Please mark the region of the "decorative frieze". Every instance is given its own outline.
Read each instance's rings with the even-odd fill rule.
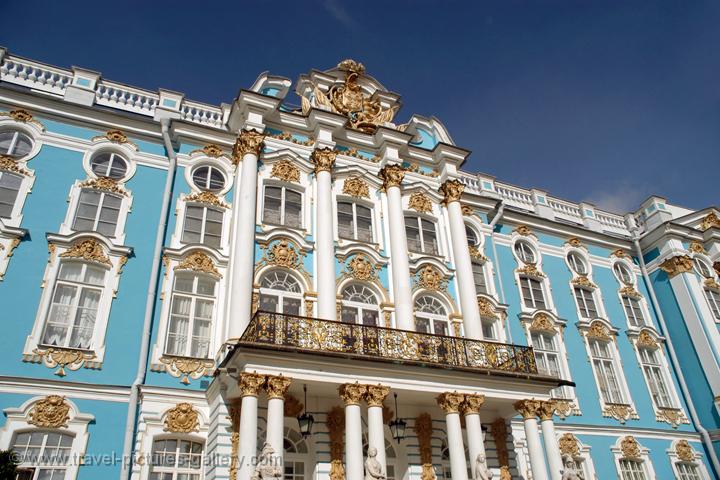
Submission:
[[[175,433],[188,433],[198,431],[199,427],[199,414],[192,404],[183,402],[165,412],[164,431]]]
[[[660,264],[660,269],[667,273],[669,278],[672,278],[677,275],[683,273],[691,272],[693,268],[693,263],[691,258],[686,255],[677,255],[669,258]]]
[[[361,198],[369,198],[369,184],[359,177],[350,177],[345,180],[343,184],[343,193],[354,197]]]
[[[65,397],[56,395],[50,395],[35,403],[29,413],[29,417],[26,423],[42,428],[60,428],[68,426],[70,406],[65,400]]]

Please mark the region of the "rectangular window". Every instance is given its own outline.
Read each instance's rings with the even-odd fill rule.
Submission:
[[[622,480],[646,480],[645,470],[641,462],[634,460],[624,459],[620,459],[620,468],[621,476]]]
[[[707,300],[714,315],[716,319],[720,320],[720,293],[714,290],[705,289],[705,293]]]
[[[3,171],[0,171],[0,218],[10,218],[22,183],[22,176]]]
[[[62,262],[54,288],[50,307],[41,343],[44,345],[84,349],[91,349],[95,323],[103,290],[106,272],[103,268],[76,262]]]
[[[373,241],[372,225],[372,209],[353,202],[338,202],[338,233],[340,237],[347,238],[370,243]]]
[[[167,337],[166,354],[199,358],[208,358],[210,351],[211,328],[214,306],[216,280],[197,274],[180,273],[176,277],[172,295],[170,319]]]
[[[622,299],[625,311],[629,322],[631,326],[638,327],[645,326],[645,321],[642,309],[639,300],[635,298],[627,296],[623,296]]]
[[[17,472],[17,476],[11,477],[20,480],[26,479],[49,480],[62,480],[66,478],[66,470],[71,460],[73,439],[72,435],[64,433],[49,431],[36,430],[17,433],[12,444],[12,449],[20,463],[20,467]]]
[[[223,211],[219,209],[195,205],[187,205],[185,215],[182,238],[182,243],[201,243],[214,248],[219,248],[221,243],[223,220]]]
[[[532,345],[538,370],[539,373],[550,376],[561,378],[563,377],[560,367],[559,349],[558,349],[556,336],[551,334],[539,332],[532,332],[531,337]],[[571,391],[565,387],[559,387],[552,390],[551,394],[553,398],[572,398]]]
[[[621,404],[625,403],[617,373],[618,371],[610,342],[598,340],[590,340],[590,345],[592,362],[598,382],[601,395],[605,403],[612,403]]]
[[[679,477],[680,480],[702,480],[699,470],[697,466],[693,464],[683,463],[677,463],[676,466]]]
[[[487,294],[488,292],[486,281],[484,266],[483,264],[476,262],[472,262],[472,268],[475,286],[477,294]]]
[[[585,319],[592,319],[597,318],[598,315],[592,291],[579,287],[575,287],[574,292],[581,317]]]
[[[524,303],[527,308],[538,309],[545,309],[546,306],[541,281],[528,277],[520,277],[520,280]]]
[[[292,228],[300,228],[302,224],[302,194],[296,191],[284,187],[266,186],[265,188],[263,210],[263,222],[268,223],[286,226]]]
[[[414,252],[436,255],[439,253],[438,241],[434,222],[415,216],[405,216],[405,224],[408,249]]]
[[[73,230],[80,231],[94,231],[113,238],[116,234],[116,228],[121,205],[122,201],[121,197],[104,192],[92,190],[81,190],[73,225]]]
[[[669,392],[668,383],[663,372],[663,368],[658,350],[653,350],[646,348],[640,348],[639,350],[642,366],[651,395],[656,406],[666,408],[675,408]]]
[[[483,338],[486,340],[498,340],[497,330],[496,325],[496,321],[489,319],[481,319],[482,325]]]

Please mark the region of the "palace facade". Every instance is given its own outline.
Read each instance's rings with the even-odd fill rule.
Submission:
[[[365,463],[375,460],[388,480],[482,479],[482,457],[495,479],[559,480],[572,462],[583,479],[715,479],[720,438],[720,210],[690,210],[651,196],[637,211],[621,215],[461,169],[471,152],[456,145],[439,119],[415,115],[396,121],[401,100],[350,59],[327,71],[312,70],[295,81],[264,73],[231,103],[212,107],[167,90],[153,92],[117,83],[83,68],[63,69],[0,51],[0,315],[4,328],[0,340],[0,449],[14,449],[21,460],[19,479],[247,480],[253,478],[359,480],[366,478]],[[257,465],[266,455],[274,456],[275,466]],[[302,104],[287,101],[291,87]]]

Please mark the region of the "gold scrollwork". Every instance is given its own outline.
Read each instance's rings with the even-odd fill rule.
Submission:
[[[462,205],[461,207],[461,211],[464,216],[473,216],[475,213],[475,209],[472,207],[468,205]]]
[[[620,294],[626,296],[627,296],[638,299],[643,297],[642,296],[632,285],[627,285],[622,287],[619,291]]]
[[[421,192],[415,192],[410,196],[408,206],[409,208],[421,213],[426,213],[432,211],[432,202],[428,196]]]
[[[311,159],[315,166],[315,173],[317,174],[321,171],[332,172],[332,171],[338,152],[332,149],[328,148],[321,149],[314,149],[311,155]]]
[[[566,241],[566,244],[576,248],[580,248],[584,246],[582,242],[579,238],[575,237],[572,237]]]
[[[107,192],[123,196],[127,196],[127,191],[115,180],[108,177],[100,177],[96,179],[89,179],[79,184],[80,188],[88,188]]]
[[[458,180],[447,180],[440,186],[439,191],[443,196],[443,203],[446,205],[452,202],[459,201],[464,191],[465,187],[463,183]]]
[[[91,238],[75,242],[69,249],[60,255],[61,258],[80,258],[86,261],[94,262],[112,266],[110,259],[106,256],[100,243],[96,240]]]
[[[650,332],[650,331],[645,329],[640,332],[638,336],[637,342],[637,346],[646,348],[655,349],[660,348],[658,343]]]
[[[86,363],[91,361],[96,357],[95,353],[83,350],[75,349],[53,347],[45,349],[34,349],[32,353],[41,358],[44,365],[49,368],[59,368],[53,373],[58,376],[63,377],[67,374],[66,370],[75,371],[83,367]]]
[[[49,395],[35,403],[29,413],[28,423],[43,428],[55,428],[68,427],[67,423],[70,419],[69,413],[70,411],[70,405],[66,402],[64,397],[57,395]]]
[[[297,183],[300,179],[300,171],[291,161],[287,160],[282,160],[273,164],[270,175],[274,178],[277,178],[283,181],[288,182],[292,182]]]
[[[625,424],[627,420],[638,417],[630,405],[626,404],[613,404],[609,403],[605,405],[602,413],[604,417],[610,417],[615,419],[621,423],[621,424]]]
[[[181,383],[186,385],[190,384],[190,379],[195,380],[203,376],[210,374],[214,366],[214,362],[209,359],[182,357],[165,355],[160,358],[160,362],[165,365],[165,370],[172,376],[176,378],[180,378]]]
[[[309,146],[315,143],[314,137],[308,137],[307,140],[300,140],[294,137],[292,133],[285,131],[278,133],[268,133],[267,136],[273,138],[293,143],[297,145]]]
[[[639,459],[641,456],[641,451],[640,446],[636,439],[632,435],[628,435],[621,440],[620,449],[622,454],[624,458],[633,459]]]
[[[538,312],[534,317],[532,322],[530,326],[530,331],[537,331],[551,333],[555,333],[556,331],[554,323],[551,319],[550,316],[543,312]]]
[[[518,225],[515,229],[514,231],[518,233],[519,235],[523,236],[527,236],[532,234],[532,230],[526,225]]]
[[[431,265],[426,265],[417,272],[415,276],[415,288],[422,288],[435,291],[447,290],[447,280],[443,274],[436,268]]]
[[[355,256],[347,263],[346,268],[351,277],[357,280],[364,281],[371,281],[377,279],[378,270],[375,264],[373,264],[367,256],[363,254],[359,254]]]
[[[199,414],[192,404],[185,402],[181,402],[174,407],[166,411],[164,425],[164,431],[175,433],[188,433],[198,431],[199,427]]]
[[[678,274],[685,273],[692,271],[693,265],[692,259],[686,255],[678,255],[667,259],[660,264],[660,269],[667,273],[668,277],[672,278]]]
[[[196,251],[191,253],[181,260],[179,264],[175,266],[174,270],[189,270],[208,274],[221,279],[222,276],[216,267],[212,259],[204,253],[199,251]]]
[[[239,163],[242,159],[244,155],[249,154],[259,155],[262,149],[265,135],[257,131],[244,129],[238,136],[234,145],[232,154],[235,164]]]
[[[656,421],[660,422],[664,422],[669,424],[676,429],[681,424],[685,424],[689,423],[689,421],[682,411],[681,409],[673,408],[659,408],[656,414]]]
[[[704,247],[702,243],[695,241],[690,244],[688,249],[690,252],[695,253],[703,254],[706,252]]]
[[[545,277],[545,274],[538,269],[536,265],[537,264],[529,263],[520,268],[516,270],[519,274],[524,275],[531,277],[540,279]]]
[[[378,174],[383,183],[383,189],[386,190],[391,187],[400,187],[402,183],[405,174],[405,170],[399,165],[387,165],[381,169]]]
[[[19,174],[25,176],[29,176],[30,172],[22,167],[18,161],[11,157],[4,155],[0,155],[0,170],[3,170]]]
[[[583,288],[594,290],[596,287],[596,285],[590,281],[588,277],[584,275],[580,275],[578,276],[572,280],[572,284],[581,287],[585,287]]]
[[[485,257],[479,248],[475,245],[470,245],[468,248],[471,259],[477,262],[485,262],[487,261],[487,257]]]
[[[487,299],[481,296],[478,296],[477,300],[480,316],[484,318],[498,319],[499,316],[494,307],[492,303]]]
[[[677,442],[675,448],[676,453],[679,459],[683,461],[690,462],[694,461],[696,459],[696,455],[694,450],[687,440],[683,439]]]
[[[568,455],[572,457],[576,457],[580,455],[580,447],[579,442],[575,436],[571,433],[565,433],[560,437],[558,442],[560,451],[563,456]]]
[[[217,195],[209,191],[202,191],[191,194],[184,199],[188,202],[193,202],[202,203],[215,206],[226,209],[229,208],[229,205],[221,200]]]
[[[369,186],[362,178],[358,177],[350,177],[345,180],[343,184],[343,193],[354,197],[363,198],[369,198]]]
[[[720,228],[720,219],[714,212],[710,212],[703,220],[699,226],[700,230],[704,231],[712,227]]]
[[[587,338],[597,339],[605,341],[609,341],[614,340],[614,336],[611,335],[608,328],[601,322],[596,320],[590,324],[589,328],[584,332]]]

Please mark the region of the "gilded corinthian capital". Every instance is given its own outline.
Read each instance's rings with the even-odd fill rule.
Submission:
[[[343,384],[339,386],[338,390],[340,396],[346,405],[359,405],[361,401],[367,390],[366,385],[361,385],[357,382],[353,384]]]
[[[378,175],[383,182],[383,189],[386,189],[390,187],[399,187],[403,180],[405,174],[405,170],[399,165],[387,165],[380,170]]]
[[[365,399],[369,407],[383,407],[383,402],[389,393],[389,387],[378,384],[376,385],[367,385],[367,391],[365,395]]]
[[[316,174],[322,171],[332,172],[333,167],[336,159],[337,153],[335,150],[328,148],[322,149],[317,149],[313,151],[311,155],[311,159],[315,166],[315,172]]]
[[[464,415],[473,414],[480,414],[480,409],[484,403],[485,399],[484,395],[476,394],[466,394],[464,401],[461,406]]]
[[[692,271],[693,267],[692,259],[687,255],[677,255],[666,260],[659,265],[660,269],[667,273],[668,277],[671,278],[679,274]]]
[[[265,376],[255,373],[241,373],[239,382],[239,386],[242,396],[258,396],[259,392],[261,388],[265,382]]]
[[[548,420],[552,420],[554,415],[557,408],[557,402],[553,400],[545,401],[541,402],[537,413],[542,421]]]
[[[233,158],[236,163],[240,162],[245,154],[249,153],[258,156],[262,148],[265,135],[254,130],[242,130],[236,140],[233,150]]]
[[[453,413],[459,413],[460,407],[464,400],[466,396],[457,392],[444,392],[436,398],[438,405],[446,414]]]
[[[531,399],[526,400],[521,400],[514,403],[514,408],[522,415],[524,419],[532,419],[536,418],[543,402],[539,400]]]
[[[281,376],[267,376],[267,380],[265,384],[265,389],[269,399],[283,399],[292,381],[292,378]]]
[[[448,180],[440,186],[439,191],[444,197],[443,203],[448,204],[452,202],[459,201],[464,191],[465,185],[457,180]]]

